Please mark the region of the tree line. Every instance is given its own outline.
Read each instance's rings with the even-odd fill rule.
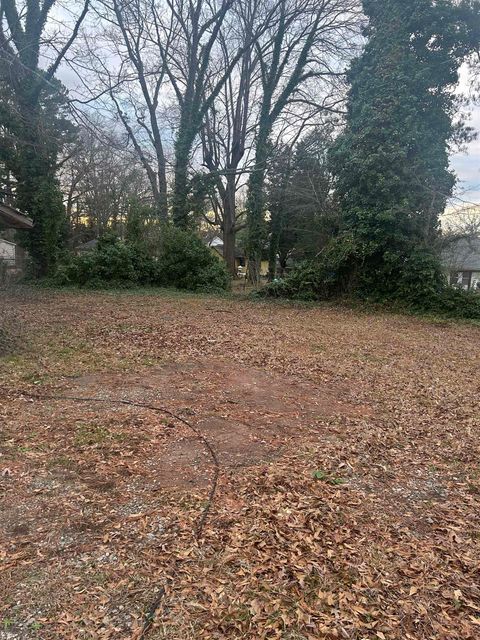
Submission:
[[[435,259],[430,250],[439,229],[439,219],[456,181],[447,164],[451,147],[472,135],[461,118],[455,89],[461,64],[474,61],[480,42],[480,13],[478,0],[90,0],[64,8],[58,0],[0,0],[0,155],[3,189],[7,198],[13,190],[17,204],[35,219],[35,230],[24,238],[40,276],[54,272],[65,241],[114,228],[140,213],[150,223],[203,233],[210,226],[222,235],[224,257],[232,275],[235,271],[235,246],[240,241],[246,249],[251,282],[258,282],[261,258],[268,259],[270,280],[283,275],[289,262],[314,261],[319,283],[317,293],[332,295],[349,290],[375,290],[386,295],[404,285],[407,270],[433,270]],[[71,87],[68,92],[60,79],[68,76]]]

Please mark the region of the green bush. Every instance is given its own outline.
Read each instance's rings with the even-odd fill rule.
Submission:
[[[142,275],[136,268],[136,258],[130,246],[116,241],[98,245],[95,250],[72,258],[58,267],[54,280],[56,284],[62,286],[74,285],[89,288],[118,287],[116,286],[129,287],[139,283]]]
[[[446,277],[442,270],[438,259],[436,255],[426,249],[416,248],[407,259],[404,259],[397,280],[397,289],[395,292],[395,297],[403,301],[408,305],[416,306],[418,305],[422,306],[427,305],[443,296],[447,288],[447,284]]]
[[[272,282],[262,290],[262,294],[268,297],[284,297],[306,301],[313,300],[324,300],[336,297],[350,290],[354,279],[349,267],[349,258],[355,250],[350,236],[332,239],[315,260],[308,260],[301,262],[283,279]]]
[[[176,228],[171,227],[164,230],[161,241],[160,251],[156,268],[155,283],[160,286],[171,287],[199,292],[209,292],[222,291],[229,288],[230,280],[225,264],[214,255],[202,242],[196,235]]]
[[[329,249],[315,260],[299,263],[285,279],[275,281],[269,284],[260,292],[262,296],[303,300],[326,300],[341,296],[345,296],[371,302],[389,305],[397,309],[401,308],[418,313],[433,313],[457,318],[480,319],[480,295],[459,290],[449,286],[438,259],[434,253],[424,248],[415,248],[408,258],[397,256],[392,257],[392,272],[396,272],[395,282],[396,288],[389,287],[388,283],[371,281],[370,286],[364,280],[356,279],[354,274],[348,274],[342,254],[334,240]]]
[[[58,286],[79,286],[85,288],[131,287],[140,285],[170,287],[194,291],[216,292],[226,290],[229,285],[229,277],[224,264],[213,255],[196,235],[173,228],[164,228],[156,257],[151,257],[141,243],[124,243],[111,234],[107,234],[100,239],[97,246],[93,251],[77,256],[69,255],[58,268],[53,283]]]

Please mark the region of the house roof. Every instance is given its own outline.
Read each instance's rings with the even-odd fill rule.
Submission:
[[[208,245],[211,247],[223,246],[223,241],[220,237],[216,236],[215,235],[208,243]]]
[[[24,214],[9,205],[0,202],[0,220],[7,228],[22,229],[31,229],[34,225],[33,220]]]
[[[214,250],[222,256],[223,256],[223,243],[221,244],[210,245],[210,248]],[[244,251],[240,248],[236,247],[234,251],[235,258],[243,258],[245,255]]]
[[[466,237],[459,238],[451,242],[442,252],[442,263],[451,270],[464,271],[480,271],[480,237]]]

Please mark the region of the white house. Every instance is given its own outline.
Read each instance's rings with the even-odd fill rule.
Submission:
[[[0,238],[0,261],[4,262],[6,266],[10,266],[14,267],[16,263],[16,244],[10,241]]]
[[[468,291],[480,292],[480,237],[464,237],[453,240],[442,252],[442,261],[448,273],[449,281],[451,285]]]
[[[20,249],[17,249],[17,245],[13,242],[14,238],[14,230],[19,229],[31,229],[33,226],[33,222],[29,217],[5,203],[0,203],[0,284],[7,282],[21,274],[22,268],[22,256],[24,252]]]

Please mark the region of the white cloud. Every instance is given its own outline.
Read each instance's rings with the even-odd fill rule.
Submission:
[[[457,188],[458,195],[461,199],[469,202],[480,203],[480,137],[479,137],[468,145],[466,151],[459,152],[452,155],[451,160],[451,165],[458,177],[459,182]],[[461,79],[459,87],[459,93],[466,95],[470,94],[471,82],[467,66],[461,70]],[[480,133],[480,105],[471,107],[472,114],[468,125],[474,128],[476,132]]]

